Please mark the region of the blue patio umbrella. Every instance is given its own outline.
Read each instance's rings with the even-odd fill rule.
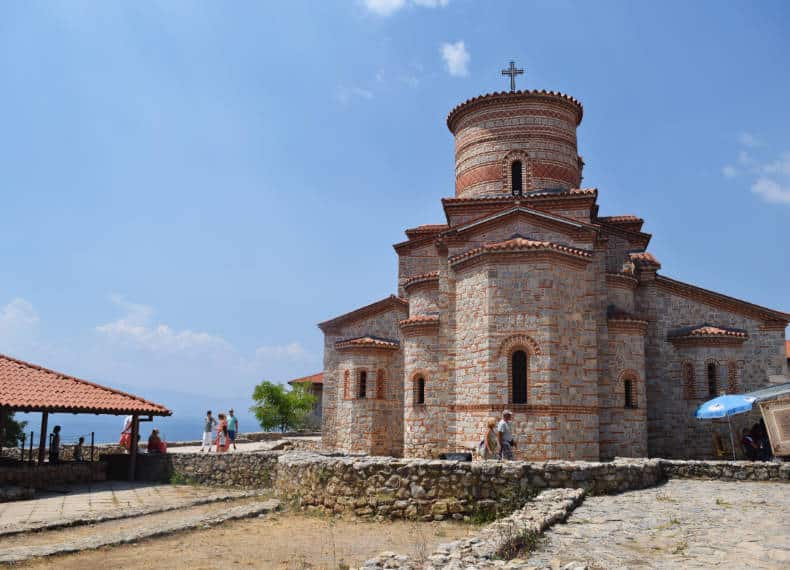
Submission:
[[[699,406],[695,413],[696,419],[714,419],[727,417],[732,448],[733,459],[735,459],[735,447],[734,440],[730,418],[731,416],[750,411],[757,398],[753,396],[743,395],[722,395],[706,402]]]

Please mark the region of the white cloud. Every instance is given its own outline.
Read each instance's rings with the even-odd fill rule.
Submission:
[[[356,100],[371,100],[374,96],[370,90],[358,87],[345,87],[341,86],[337,90],[336,96],[339,102],[343,104],[348,104]]]
[[[256,360],[262,361],[266,361],[274,359],[298,359],[308,357],[308,351],[298,342],[292,342],[284,345],[262,346],[257,348],[255,352]]]
[[[722,175],[726,178],[733,179],[742,175],[748,176],[751,180],[750,190],[765,201],[772,204],[790,204],[790,152],[785,152],[776,160],[766,160],[759,157],[759,147],[766,146],[757,136],[747,133],[741,133],[738,138],[739,143],[742,147],[737,156],[738,167],[729,164],[722,167]]]
[[[119,319],[96,327],[97,331],[108,338],[128,344],[132,346],[154,352],[180,352],[192,350],[232,350],[231,346],[223,339],[205,332],[196,332],[188,329],[176,330],[165,324],[156,324],[152,323],[153,310],[150,306],[128,302],[121,296],[115,295],[110,298],[118,306],[126,311],[125,315]]]
[[[758,138],[752,134],[744,132],[739,135],[738,140],[741,145],[748,148],[753,148],[761,146],[762,142]]]
[[[409,4],[419,7],[428,8],[433,8],[444,7],[449,4],[449,0],[410,0],[410,3],[405,0],[362,0],[363,6],[370,12],[379,16],[389,16],[399,11],[404,8]]]
[[[751,191],[760,196],[767,202],[772,203],[790,204],[790,184],[782,185],[774,180],[760,177],[751,185]]]
[[[466,49],[463,41],[459,41],[454,43],[448,43],[446,42],[441,45],[440,52],[450,75],[462,77],[468,75],[468,65],[470,58],[469,52]]]
[[[15,298],[0,309],[0,332],[4,333],[8,333],[21,328],[27,329],[38,323],[39,317],[37,313],[30,302],[22,298]]]

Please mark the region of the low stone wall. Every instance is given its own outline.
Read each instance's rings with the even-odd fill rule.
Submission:
[[[458,519],[468,516],[488,517],[503,509],[519,508],[530,495],[547,488],[580,488],[592,493],[610,493],[653,486],[663,479],[658,460],[625,460],[608,463],[564,462],[529,463],[488,461],[471,463],[435,460],[408,460],[380,457],[327,457],[309,453],[294,452],[284,454],[279,458],[275,487],[280,496],[303,507],[361,516],[379,516],[387,518],[414,518],[440,520],[450,517]]]
[[[188,482],[225,487],[260,488],[273,488],[277,473],[278,459],[282,452],[259,452],[255,453],[229,453],[225,454],[207,453],[166,454],[170,476]]]
[[[398,568],[404,570],[434,570],[452,568],[475,568],[480,570],[492,568],[501,568],[505,566],[504,560],[513,558],[533,539],[555,524],[564,521],[573,510],[582,502],[584,491],[580,489],[555,489],[544,491],[533,500],[509,516],[502,518],[483,528],[472,537],[441,545],[425,560],[419,560],[390,552],[383,553],[376,557],[365,562],[362,570],[376,570],[386,568]],[[519,567],[525,565],[516,563]]]
[[[38,465],[21,465],[0,467],[0,485],[14,485],[22,487],[39,488],[44,488],[50,485],[74,483],[82,483],[106,480],[106,474],[107,464],[100,462],[87,462],[81,463],[69,462],[52,465],[48,464]]]
[[[662,470],[667,478],[692,478],[742,481],[779,481],[790,482],[790,462],[729,461],[670,460],[660,459]]]

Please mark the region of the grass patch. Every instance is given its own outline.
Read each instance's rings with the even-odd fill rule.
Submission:
[[[728,502],[723,499],[717,497],[716,501],[716,505],[719,506],[726,508],[730,508],[732,505]]]
[[[169,483],[172,485],[192,485],[194,486],[200,484],[194,478],[181,474],[183,473],[174,472],[169,479]]]

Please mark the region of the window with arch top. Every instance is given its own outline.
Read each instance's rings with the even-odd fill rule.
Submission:
[[[358,388],[357,395],[359,399],[365,399],[367,391],[367,372],[363,370],[359,372],[358,384]]]
[[[416,378],[415,389],[415,405],[425,405],[425,379],[422,375]]]
[[[637,407],[634,389],[634,382],[632,378],[627,378],[623,380],[624,396],[624,408],[632,409]]]
[[[521,196],[523,193],[523,180],[522,176],[523,166],[521,160],[516,160],[511,163],[511,180],[512,192],[514,196]]]
[[[516,350],[511,357],[511,373],[512,403],[517,404],[527,404],[527,368],[528,358],[527,353],[523,350]]]
[[[716,362],[709,362],[707,365],[707,374],[708,388],[709,396],[714,397],[718,395],[718,368]]]

